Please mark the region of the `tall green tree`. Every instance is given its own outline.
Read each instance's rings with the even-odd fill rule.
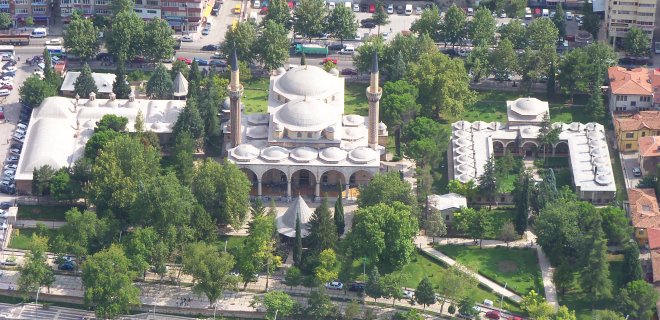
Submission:
[[[398,172],[389,172],[382,174],[378,174],[373,177],[369,184],[360,188],[360,193],[358,197],[358,205],[360,208],[364,208],[382,203],[388,204],[392,204],[395,202],[400,202],[410,207],[416,206],[416,200],[411,191],[412,187],[407,181],[401,179]]]
[[[276,244],[274,240],[275,228],[275,217],[270,215],[254,216],[250,224],[249,231],[249,237],[246,237],[241,248],[237,251],[237,267],[245,285],[254,279],[254,274],[265,271],[269,274],[273,270],[278,267],[281,262],[281,258],[275,254]],[[267,280],[267,288],[268,286],[268,278]]]
[[[302,233],[301,226],[300,217],[296,217],[295,233],[295,237],[293,247],[293,255],[294,265],[298,267],[301,266],[302,258]]]
[[[189,132],[193,139],[199,141],[204,138],[204,121],[201,116],[197,107],[197,99],[187,99],[185,107],[178,117],[173,129],[173,133],[176,135],[183,133],[185,131]]]
[[[86,305],[95,307],[95,316],[105,318],[113,318],[119,315],[128,313],[132,307],[140,303],[139,297],[140,291],[133,283],[136,274],[131,270],[131,263],[120,246],[116,245],[111,245],[110,247],[95,254],[86,260],[82,266],[82,281],[84,289],[84,300]]]
[[[383,293],[382,282],[381,277],[377,267],[375,265],[369,273],[365,287],[365,294],[370,297],[374,298],[374,302],[379,298],[383,297]]]
[[[316,253],[319,253],[326,249],[334,249],[338,239],[337,230],[328,207],[327,198],[324,197],[320,205],[314,212],[309,223],[309,234],[307,238],[310,250]]]
[[[518,234],[521,235],[527,230],[530,204],[530,198],[532,194],[533,183],[531,173],[525,169],[518,177],[514,186],[514,191],[515,215],[515,229]]]
[[[28,254],[27,252],[25,262],[19,267],[19,276],[17,280],[18,289],[26,298],[28,294],[37,293],[44,286],[48,287],[48,291],[50,291],[50,287],[55,281],[55,276],[52,269],[47,262],[46,252],[48,243],[48,238],[33,234],[31,238],[32,242]]]
[[[561,3],[557,5],[556,10],[555,16],[552,19],[553,22],[558,31],[558,36],[564,38],[566,37],[566,16]]]
[[[618,54],[608,44],[601,42],[595,42],[585,47],[576,49],[566,53],[556,69],[561,70],[557,76],[562,90],[565,94],[588,93],[591,91],[593,86],[599,86],[606,77],[608,67],[615,65],[618,60]]]
[[[220,223],[226,223],[235,228],[240,228],[247,216],[249,209],[249,191],[251,187],[251,183],[246,176],[236,165],[229,163],[220,164],[211,160],[207,160],[197,167],[194,175],[191,189],[200,204]]]
[[[658,292],[654,289],[652,285],[643,280],[634,280],[636,281],[629,282],[621,292],[620,298],[621,304],[621,310],[634,319],[646,319],[650,318],[659,297]]]
[[[588,209],[584,203],[569,201],[556,201],[543,208],[535,221],[535,232],[538,244],[542,246],[544,251],[552,263],[556,265],[560,263],[562,257],[569,259],[573,259],[569,262],[574,262],[575,257],[579,257],[578,250],[582,246],[583,234],[578,223],[580,215]]]
[[[480,191],[488,198],[489,206],[489,211],[492,207],[493,199],[497,190],[497,181],[495,169],[495,160],[492,156],[485,164],[482,174],[478,177],[479,187]]]
[[[454,221],[457,229],[474,239],[479,240],[480,248],[481,248],[483,237],[493,229],[492,218],[488,212],[483,209],[477,210],[470,208],[461,208],[460,212],[454,213]]]
[[[349,239],[354,257],[368,257],[370,261],[379,262],[394,268],[398,268],[409,262],[414,251],[414,244],[412,240],[418,230],[418,222],[412,215],[409,207],[399,202],[395,202],[390,205],[383,203],[368,207],[362,207],[355,212],[353,223],[353,229]]]
[[[406,156],[413,159],[422,167],[426,165],[437,166],[443,157],[446,150],[446,144],[442,141],[447,141],[449,136],[448,132],[440,123],[425,117],[418,117],[404,126],[402,137],[403,147],[403,151]]]
[[[434,290],[433,286],[428,278],[429,277],[424,277],[420,282],[417,287],[415,293],[415,301],[420,304],[421,304],[425,307],[435,303],[436,299]]]
[[[273,21],[285,27],[287,31],[290,30],[291,26],[290,20],[291,20],[290,8],[289,8],[286,0],[272,0],[274,1],[269,1],[268,10],[266,14],[263,19],[262,23],[266,24],[269,21]]]
[[[114,16],[110,30],[106,35],[106,46],[109,52],[120,61],[130,61],[135,55],[139,55],[143,49],[144,31],[144,21],[132,10],[123,10]]]
[[[112,11],[114,16],[115,16],[122,12],[132,12],[134,7],[134,2],[130,0],[116,0],[112,1]]]
[[[174,47],[175,41],[173,37],[172,38],[173,31],[166,20],[157,17],[150,20],[144,27],[144,34],[145,34],[142,53],[147,60],[153,62],[157,62],[164,59],[171,58],[174,54]]]
[[[126,71],[125,66],[123,61],[118,61],[117,68],[115,72],[116,77],[113,83],[113,91],[118,99],[127,99],[130,94],[132,90],[130,86],[127,81]]]
[[[612,282],[610,278],[609,267],[607,259],[607,251],[606,240],[599,226],[591,234],[593,244],[586,258],[586,263],[584,268],[580,275],[581,285],[582,289],[590,298],[592,305],[597,301],[611,297],[612,293]]]
[[[478,46],[473,49],[469,54],[466,61],[466,67],[471,74],[473,82],[479,82],[480,80],[489,76],[491,72],[491,68],[489,60],[489,52],[487,47],[482,46]]]
[[[147,271],[153,266],[158,273],[163,274],[166,272],[165,262],[169,254],[168,249],[163,243],[155,229],[151,227],[138,227],[130,234],[128,242],[125,247],[127,257],[132,261],[131,267],[134,271],[146,278]]]
[[[21,104],[26,105],[32,108],[36,108],[42,103],[45,98],[57,95],[58,91],[58,88],[50,83],[41,79],[40,79],[38,75],[32,75],[25,80],[19,90],[20,100]]]
[[[155,69],[152,75],[147,83],[146,90],[147,94],[157,99],[166,99],[170,97],[172,93],[173,83],[172,79],[171,79],[167,70],[163,64],[159,64]]]
[[[67,50],[67,52],[79,57],[84,61],[86,61],[93,57],[98,53],[100,44],[99,37],[99,30],[95,27],[90,19],[84,19],[78,13],[73,13],[68,28],[64,37],[64,46]]]
[[[442,37],[444,41],[450,43],[454,46],[455,44],[459,43],[464,39],[465,35],[466,15],[465,11],[459,7],[455,4],[452,4],[447,11],[441,24],[441,29]]]
[[[639,249],[636,243],[632,242],[627,242],[624,247],[624,252],[623,271],[624,283],[627,283],[638,280],[643,280],[643,276],[641,264],[639,258]]]
[[[83,98],[86,98],[90,96],[90,93],[94,92],[96,94],[98,91],[95,81],[92,75],[91,69],[87,63],[85,63],[79,75],[74,83],[74,89],[77,95]]]
[[[286,30],[283,26],[272,20],[270,21],[266,21],[264,25],[265,27],[255,43],[254,42],[255,48],[252,50],[257,53],[257,60],[262,63],[267,70],[274,70],[280,67],[282,67],[289,57],[289,42]]]
[[[602,21],[599,15],[593,12],[593,4],[585,1],[582,7],[582,12],[583,16],[582,21],[583,22],[582,29],[590,33],[594,38],[597,38],[601,25]]]
[[[433,209],[429,209],[429,211],[424,221],[424,227],[426,231],[426,235],[432,237],[432,241],[435,242],[435,237],[444,237],[447,233],[447,227],[443,218],[442,213],[438,210]]]
[[[479,7],[476,12],[474,18],[470,24],[468,29],[474,46],[477,47],[481,46],[488,47],[493,44],[495,38],[496,24],[496,20],[491,14],[490,10],[484,7]]]
[[[175,135],[175,140],[172,153],[173,157],[173,166],[176,174],[182,185],[187,186],[191,185],[194,174],[194,158],[193,154],[195,151],[195,143],[190,133],[186,131],[184,131]]]
[[[533,49],[538,50],[544,47],[554,47],[555,44],[558,38],[559,33],[557,28],[552,21],[548,18],[537,18],[532,21],[527,27],[527,31],[528,45]]]
[[[2,12],[1,14],[0,12],[0,29],[8,29],[12,24],[12,19],[10,14],[6,12]]]
[[[508,79],[514,73],[518,66],[517,56],[512,44],[508,39],[503,39],[499,44],[497,48],[490,53],[489,61],[495,75],[497,79]]]
[[[626,35],[623,40],[623,45],[627,53],[632,56],[636,56],[640,57],[649,55],[651,46],[650,41],[647,34],[641,29],[637,27],[631,27]]]
[[[323,0],[302,0],[297,5],[294,12],[294,31],[309,39],[310,43],[312,38],[320,36],[324,29],[324,23],[327,13],[327,9]]]
[[[255,25],[249,22],[239,22],[235,28],[228,28],[225,36],[225,40],[222,45],[222,51],[227,57],[231,57],[235,50],[240,61],[251,62],[256,58],[256,52],[252,49],[255,48],[255,43],[257,39]]]
[[[354,66],[361,72],[366,73],[370,72],[373,64],[373,60],[374,52],[378,53],[379,65],[382,65],[385,48],[386,47],[384,41],[382,37],[374,36],[370,36],[364,40],[362,45],[356,48],[356,54],[353,55]]]
[[[326,28],[326,32],[330,34],[335,38],[338,38],[342,44],[345,39],[351,39],[355,37],[358,28],[357,19],[355,15],[351,9],[340,5],[330,12],[328,16],[328,20]]]
[[[630,235],[633,231],[626,216],[626,212],[622,208],[611,206],[609,206],[598,210],[603,220],[602,225],[605,235],[608,240],[608,244],[615,244],[613,245],[625,244],[630,239]]]
[[[442,18],[441,20],[440,14],[436,6],[432,6],[434,7],[423,11],[421,16],[412,23],[410,27],[410,31],[420,36],[426,34],[430,36],[434,41],[438,42],[442,40],[443,38],[441,34]]]
[[[51,166],[46,164],[38,168],[34,168],[33,173],[32,193],[39,196],[48,195],[50,194],[50,185],[52,180],[55,175],[56,171]]]
[[[87,210],[81,211],[74,207],[65,213],[65,218],[66,224],[61,228],[61,232],[64,248],[58,248],[58,251],[73,254],[81,258],[92,252],[98,251],[105,246],[108,234],[110,228],[107,220],[99,219],[95,212]]]
[[[226,289],[235,289],[240,278],[231,274],[235,261],[231,254],[219,251],[217,247],[202,242],[192,244],[188,248],[189,250],[184,251],[184,257],[189,257],[183,259],[184,268],[191,274],[195,280],[193,287],[193,291],[200,294],[204,294],[208,299],[212,309],[218,300]]]
[[[380,117],[390,128],[394,129],[395,144],[398,155],[401,155],[401,132],[404,125],[413,119],[415,115],[419,112],[421,106],[417,103],[418,91],[416,87],[404,80],[399,80],[395,82],[385,82],[383,89],[383,96],[381,100]]]
[[[290,295],[285,292],[281,291],[268,291],[263,297],[263,304],[266,308],[266,319],[273,320],[277,318],[277,316],[283,317],[287,317],[293,314],[297,305],[297,303]]]
[[[456,59],[451,59],[445,55],[437,51],[421,55],[416,63],[413,63],[409,69],[408,75],[408,79],[411,83],[419,88],[419,96],[418,101],[423,107],[421,111],[422,115],[435,119],[445,118],[446,119],[452,119],[458,117],[464,113],[466,107],[472,104],[475,100],[475,94],[469,87],[469,83],[470,79],[465,69],[464,61]]]
[[[469,293],[473,290],[477,288],[478,282],[474,277],[454,267],[450,267],[443,276],[442,280],[439,284],[438,293],[443,299],[441,306],[441,310],[444,310],[444,306],[448,299],[458,301],[466,296],[470,296]]]
[[[499,27],[498,31],[501,40],[507,40],[511,42],[513,48],[517,49],[521,49],[525,48],[527,44],[527,40],[526,29],[519,20],[512,20],[509,24],[505,24]]]
[[[375,6],[375,10],[372,16],[372,19],[374,23],[378,26],[378,34],[380,34],[380,27],[386,25],[390,22],[388,14],[386,13],[385,6],[383,2],[379,0],[380,1],[376,1]]]
[[[342,186],[339,182],[339,190],[337,199],[334,206],[334,213],[333,217],[338,236],[341,236],[345,232],[344,210],[342,196]]]

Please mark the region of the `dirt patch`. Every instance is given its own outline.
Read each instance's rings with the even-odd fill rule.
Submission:
[[[500,261],[497,266],[499,272],[506,273],[511,273],[516,271],[517,269],[517,265],[515,262],[508,260],[504,261]]]

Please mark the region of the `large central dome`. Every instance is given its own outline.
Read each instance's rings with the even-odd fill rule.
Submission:
[[[316,130],[323,129],[327,124],[332,123],[334,118],[331,112],[331,107],[321,101],[315,100],[299,100],[288,103],[278,110],[275,116],[275,121],[283,124],[292,129],[303,130]]]
[[[313,97],[336,91],[336,77],[334,77],[319,67],[305,65],[307,66],[300,66],[287,71],[277,82],[277,86],[285,93],[301,96],[306,96]]]

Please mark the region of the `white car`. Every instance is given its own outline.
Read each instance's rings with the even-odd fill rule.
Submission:
[[[353,4],[353,12],[360,12],[360,8],[359,4]]]
[[[193,42],[193,37],[190,35],[184,35],[181,39],[182,42]]]
[[[502,12],[499,17],[502,18],[506,18],[507,17],[506,13]]]
[[[11,92],[10,90],[6,89],[0,89],[0,97],[9,96]]]
[[[343,285],[342,283],[337,281],[332,281],[334,282],[329,282],[325,284],[326,289],[339,290],[343,289]]]
[[[328,7],[329,10],[334,10],[336,6],[335,2],[329,2]]]
[[[8,66],[10,67],[6,67],[5,66],[4,71],[9,72],[14,72],[18,69],[14,66]]]
[[[57,39],[53,39],[46,41],[45,45],[62,45],[63,42],[62,39],[56,38]]]
[[[17,128],[25,131],[26,129],[27,131],[27,125],[26,125],[22,123],[18,123],[16,126]]]
[[[24,136],[26,132],[25,130],[18,128],[15,130],[15,134],[16,133],[20,134]]]
[[[393,14],[394,12],[394,6],[393,4],[389,4],[387,8],[387,13],[389,14]]]
[[[416,7],[415,10],[415,14],[417,15],[421,15],[422,13],[422,8],[420,7]]]
[[[10,169],[15,170],[17,169],[17,165],[15,164],[7,164],[9,165],[5,165],[4,168],[5,170],[9,170]]]
[[[403,289],[403,296],[408,299],[413,299],[414,297],[414,291],[409,290],[407,289]]]
[[[260,7],[261,9],[261,4],[259,0],[254,0],[253,4],[253,8],[259,9]]]
[[[383,40],[388,40],[389,36],[389,32],[383,32],[382,34]]]

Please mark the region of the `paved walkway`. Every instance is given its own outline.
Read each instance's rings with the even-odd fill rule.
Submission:
[[[41,223],[52,229],[59,228],[66,224],[66,222],[64,221],[52,221],[32,220],[18,220],[13,224],[18,228],[36,228],[37,223]]]
[[[418,236],[415,240],[416,245],[423,251],[436,257],[448,265],[455,266],[460,270],[472,275],[482,284],[494,291],[498,295],[502,295],[518,303],[522,300],[520,296],[497,283],[459,264],[453,259],[429,245],[432,241],[431,237],[422,236]],[[553,281],[553,270],[547,257],[540,246],[536,244],[536,236],[532,233],[528,231],[523,239],[509,243],[509,247],[524,247],[536,249],[543,282],[546,299],[553,307],[558,308],[558,301],[555,287]],[[439,241],[434,242],[437,244],[474,245],[473,240],[461,238],[444,238]],[[505,242],[497,240],[483,240],[482,245],[484,248],[499,246],[506,246]]]

